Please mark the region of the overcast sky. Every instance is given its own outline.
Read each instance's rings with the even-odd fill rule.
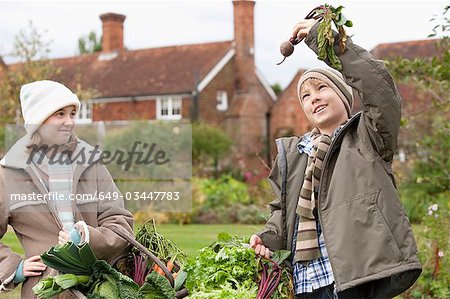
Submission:
[[[48,1],[0,1],[0,53],[7,64],[15,61],[8,55],[11,51],[14,38],[21,28],[26,28],[29,19],[41,31],[45,31],[44,38],[52,41],[50,57],[65,57],[77,55],[77,39],[93,30],[101,35],[101,22],[98,15],[107,12],[126,14],[124,41],[126,47],[131,50],[144,48],[228,40],[233,39],[233,7],[230,1]],[[347,30],[348,34],[353,36],[354,42],[369,50],[381,43],[426,39],[434,25],[428,21],[435,15],[440,15],[448,1],[326,1],[326,3],[345,6],[344,15],[353,21],[354,27]],[[290,82],[298,69],[321,65],[312,53],[303,43],[297,46],[293,55],[280,66],[274,64],[282,59],[279,50],[279,44],[289,37],[293,26],[313,8],[323,3],[319,1],[256,1],[255,14],[256,65],[270,83],[279,82],[284,87]]]

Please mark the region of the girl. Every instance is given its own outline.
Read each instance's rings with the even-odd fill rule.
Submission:
[[[8,225],[12,226],[25,252],[25,260],[0,241],[0,292],[11,290],[22,282],[22,298],[34,298],[32,287],[41,279],[50,275],[55,275],[56,271],[46,267],[40,259],[40,255],[56,244],[62,244],[68,241],[79,243],[89,243],[97,257],[111,262],[124,253],[127,249],[128,243],[111,230],[111,226],[120,226],[133,234],[133,215],[125,209],[122,199],[99,200],[92,195],[119,192],[107,168],[95,159],[85,159],[80,153],[88,153],[94,148],[74,135],[75,117],[80,107],[80,101],[68,88],[57,82],[45,80],[33,82],[22,86],[20,93],[21,107],[27,134],[15,143],[0,162],[0,240],[6,232]],[[59,298],[72,298],[71,293],[65,292]],[[74,195],[91,195],[77,201]]]

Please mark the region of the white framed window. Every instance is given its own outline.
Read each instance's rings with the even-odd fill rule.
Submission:
[[[157,108],[156,106],[157,112],[157,119],[166,120],[180,120],[182,117],[182,98],[178,96],[172,96],[168,97],[163,97],[157,98]]]
[[[217,104],[216,106],[217,110],[222,111],[226,111],[228,108],[228,99],[227,92],[225,91],[217,91],[217,97],[216,95]]]
[[[92,103],[82,102],[80,108],[76,121],[79,123],[91,123],[92,121]]]

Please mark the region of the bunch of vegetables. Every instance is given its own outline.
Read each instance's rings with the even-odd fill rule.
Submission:
[[[176,245],[173,241],[167,239],[161,234],[157,231],[156,226],[154,219],[150,219],[143,224],[139,229],[136,234],[136,240],[144,246],[161,260],[167,262],[171,261],[172,262],[177,261],[181,264],[184,264],[186,261],[186,254],[180,249]]]
[[[166,239],[157,232],[155,224],[153,220],[146,223],[138,230],[136,239],[142,240],[140,244],[134,244],[141,249],[134,248],[120,263],[116,264],[117,270],[103,260],[97,260],[88,243],[78,246],[70,242],[53,247],[41,256],[44,263],[48,266],[64,274],[43,279],[33,287],[34,293],[40,298],[49,298],[70,289],[79,291],[89,298],[97,299],[104,298],[110,299],[121,298],[137,298],[141,299],[152,298],[174,298],[182,292],[187,293],[186,289],[182,290],[187,274],[181,268],[187,256],[171,241]],[[166,273],[151,259],[144,255],[141,251],[145,249],[155,255],[163,263],[167,265]],[[171,274],[170,281],[164,276]]]
[[[344,53],[347,36],[344,27],[352,27],[353,25],[352,21],[348,20],[342,13],[343,5],[336,8],[328,4],[324,4],[313,9],[304,19],[315,19],[319,21],[322,21],[318,29],[318,36],[317,40],[318,46],[318,59],[329,61],[331,66],[339,71],[342,70],[342,65],[335,51],[334,46],[335,41],[332,28],[332,24],[333,22],[339,33],[338,38],[339,38],[338,42],[341,53]],[[294,50],[294,46],[301,42],[304,39],[292,38],[290,40],[282,43],[280,47],[280,51],[284,58],[278,65],[282,63],[286,58],[292,54]]]
[[[151,272],[146,278],[142,286],[140,286],[127,276],[116,270],[104,260],[97,260],[88,243],[79,247],[71,242],[62,245],[58,245],[52,248],[41,256],[45,264],[65,274],[49,277],[42,280],[33,287],[33,292],[40,298],[49,298],[59,294],[68,289],[74,289],[86,294],[89,299],[139,298],[139,299],[162,298],[173,299],[175,296],[175,290],[165,278],[155,272]]]
[[[182,284],[186,278],[186,273],[181,269],[187,258],[185,253],[172,241],[167,239],[157,231],[155,221],[151,218],[139,228],[136,234],[136,241],[157,257],[160,261],[164,263],[166,267],[171,273],[172,276],[175,280],[175,284],[180,283]],[[143,284],[146,276],[153,271],[154,271],[162,276],[167,276],[161,268],[161,267],[143,255],[137,248],[133,248],[132,252],[128,258],[118,263],[117,267],[122,273],[126,273],[139,285]],[[132,272],[128,271],[133,268]]]
[[[202,248],[197,256],[189,261],[184,269],[188,275],[186,282],[186,287],[190,290],[191,294],[189,298],[197,299],[202,298],[213,298],[217,299],[224,298],[289,298],[292,291],[292,284],[287,270],[282,265],[283,261],[289,256],[289,252],[285,251],[281,251],[275,252],[272,260],[267,260],[256,256],[253,250],[243,245],[250,240],[245,237],[241,237],[231,236],[222,232],[218,237],[218,241],[207,247]]]

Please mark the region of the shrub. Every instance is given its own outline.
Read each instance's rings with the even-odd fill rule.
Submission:
[[[450,192],[446,194],[442,194],[439,202],[444,202],[443,197],[448,201],[444,204],[433,204],[429,206],[427,212],[423,218],[422,222],[424,229],[419,239],[419,257],[423,266],[423,272],[414,286],[404,294],[405,298],[439,298],[450,298],[450,237],[448,228],[450,227],[450,209],[448,200]]]

